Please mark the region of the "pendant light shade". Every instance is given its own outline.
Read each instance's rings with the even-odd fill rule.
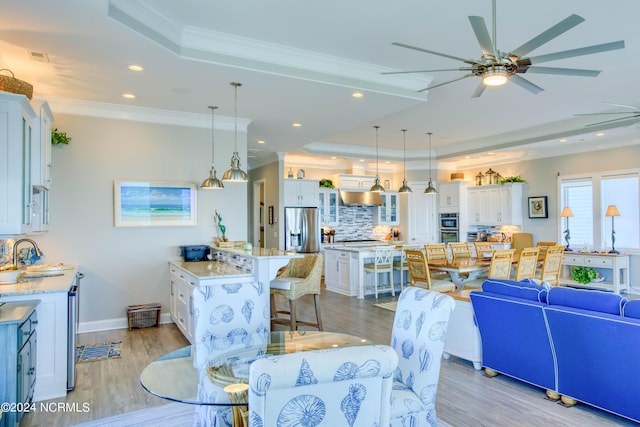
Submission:
[[[432,157],[431,152],[431,138],[432,134],[430,131],[428,134],[429,150],[428,152],[430,161],[429,162],[429,179],[427,188],[424,191],[425,194],[437,194],[437,190],[433,187],[431,175],[432,165],[432,160],[431,162]]]
[[[237,182],[248,182],[248,174],[242,170],[240,166],[240,158],[237,149],[237,88],[243,84],[236,82],[231,82],[230,85],[234,87],[234,135],[234,151],[231,160],[231,168],[224,173],[223,178],[224,181]]]
[[[380,180],[378,170],[378,131],[380,126],[373,126],[376,130],[376,176],[374,184],[370,189],[370,192],[383,192],[385,191],[384,187],[380,184]]]
[[[407,185],[406,176],[406,129],[402,129],[403,135],[403,182],[401,187],[398,192],[401,193],[411,193],[412,189]]]
[[[202,182],[201,187],[203,189],[223,189],[224,187],[222,181],[217,178],[214,163],[214,155],[215,151],[214,138],[214,111],[219,107],[215,106],[211,106],[207,107],[211,110],[211,134],[212,156],[212,163],[211,168],[209,172],[209,177]]]

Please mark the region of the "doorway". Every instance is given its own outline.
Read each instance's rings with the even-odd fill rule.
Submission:
[[[254,239],[253,246],[259,248],[265,248],[265,193],[266,181],[262,179],[253,182],[253,233]]]

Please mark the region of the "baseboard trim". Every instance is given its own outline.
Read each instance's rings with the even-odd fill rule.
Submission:
[[[78,329],[78,333],[87,333],[104,331],[118,329],[128,329],[128,321],[127,317],[108,319],[97,321],[80,322]],[[163,313],[160,317],[160,324],[174,323],[169,313]]]

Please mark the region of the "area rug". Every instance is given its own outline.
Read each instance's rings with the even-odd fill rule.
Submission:
[[[193,425],[193,420],[195,405],[176,403],[159,406],[113,416],[76,425],[75,427],[142,427],[146,426],[163,427],[189,427]],[[449,424],[439,419],[438,419],[438,427],[453,427]]]
[[[107,359],[120,358],[122,353],[122,340],[117,342],[112,342],[89,345],[81,345],[76,347],[76,362],[80,363]]]
[[[397,307],[397,301],[390,301],[392,302],[378,303],[373,304],[374,307],[376,307],[384,309],[390,311],[395,312]]]

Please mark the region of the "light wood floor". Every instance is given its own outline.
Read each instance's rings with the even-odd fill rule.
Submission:
[[[490,426],[563,426],[572,427],[637,425],[624,419],[584,405],[567,408],[546,399],[544,391],[501,375],[490,379],[479,371],[475,371],[471,363],[452,356],[450,360],[442,360],[441,374],[437,397],[437,417],[457,427]],[[79,335],[79,345],[118,340],[124,340],[123,358],[78,364],[77,388],[64,398],[53,402],[66,402],[89,403],[89,412],[32,413],[26,414],[20,427],[43,426],[65,426],[157,405],[170,403],[144,391],[139,384],[138,377],[144,366],[159,356],[189,343],[172,323],[160,327],[129,331],[117,330]],[[376,301],[372,296],[360,301],[330,292],[324,292],[321,298],[322,314],[325,330],[341,332],[356,335],[378,343],[389,343],[394,313],[371,306]],[[299,306],[303,318],[312,319],[312,299],[307,296]],[[379,297],[379,303],[394,299],[390,297]]]

